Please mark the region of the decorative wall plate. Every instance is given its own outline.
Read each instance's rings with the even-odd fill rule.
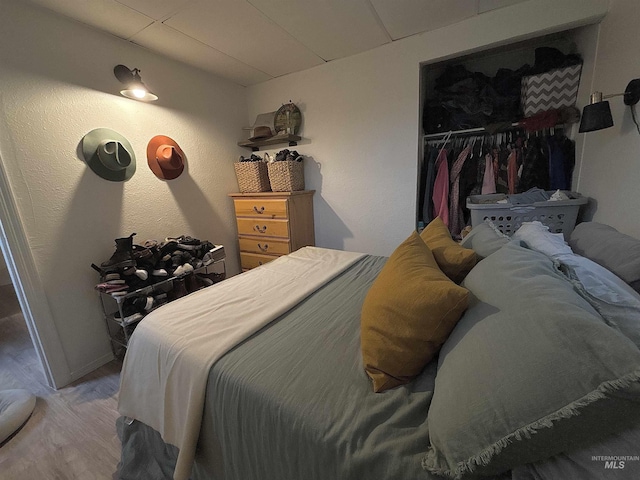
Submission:
[[[288,103],[279,108],[275,114],[274,123],[276,134],[290,134],[297,135],[301,124],[302,116],[298,107],[292,103]]]

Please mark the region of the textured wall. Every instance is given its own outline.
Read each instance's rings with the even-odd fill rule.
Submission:
[[[73,377],[92,369],[111,357],[95,284],[99,278],[89,265],[107,260],[114,251],[114,239],[137,231],[136,242],[186,234],[226,245],[231,273],[238,272],[233,205],[227,194],[238,189],[232,163],[242,151],[236,145],[246,118],[244,89],[173,61],[166,60],[139,47],[42,10],[3,0],[0,4],[0,154],[7,171],[20,214]],[[129,182],[111,183],[99,177],[85,165],[79,147],[82,136],[98,126],[113,129],[127,137],[136,152],[137,172]],[[166,183],[156,178],[146,164],[146,144],[157,133],[174,137],[187,155],[187,167],[180,178]],[[113,75],[113,67],[120,63],[141,69],[144,81],[161,99],[148,105],[119,96],[120,85]]]

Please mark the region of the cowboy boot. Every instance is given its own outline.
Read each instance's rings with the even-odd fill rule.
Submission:
[[[101,263],[101,268],[110,270],[127,267],[134,266],[135,262],[133,255],[133,237],[135,232],[128,237],[115,239],[116,246],[116,250],[109,260]]]
[[[195,274],[191,273],[191,274],[185,276],[185,286],[188,293],[192,293],[202,288],[200,283],[197,278]]]
[[[187,295],[189,292],[186,290],[184,278],[177,278],[173,280],[173,288],[168,293],[168,298],[170,301],[175,300],[182,297]]]

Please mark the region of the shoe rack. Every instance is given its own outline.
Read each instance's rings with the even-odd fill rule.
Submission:
[[[176,292],[180,284],[198,275],[205,275],[213,281],[212,285],[226,279],[226,267],[225,258],[221,258],[208,265],[200,267],[184,275],[169,277],[163,280],[123,295],[99,292],[100,298],[107,330],[111,343],[113,353],[116,357],[124,355],[131,336],[137,325],[147,314],[165,304],[178,299],[185,295],[171,295],[171,292]],[[147,311],[140,312],[136,315],[125,316],[125,305],[138,297],[154,297],[161,296],[166,293],[166,301],[159,302]],[[194,290],[190,292],[185,290],[185,294],[193,293]],[[197,290],[207,287],[203,286]],[[133,320],[126,320],[133,317]]]

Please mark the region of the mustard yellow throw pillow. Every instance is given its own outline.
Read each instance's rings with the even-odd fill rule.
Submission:
[[[478,260],[474,251],[463,247],[453,240],[447,227],[439,217],[437,217],[429,223],[420,235],[422,239],[427,245],[432,252],[438,265],[445,274],[452,280],[457,283],[461,282],[475,265]]]
[[[468,305],[468,291],[452,282],[439,268],[430,250],[415,230],[392,254],[367,293],[361,313],[361,346],[365,371],[373,381],[374,392],[379,392],[406,383],[419,374],[440,348]]]

